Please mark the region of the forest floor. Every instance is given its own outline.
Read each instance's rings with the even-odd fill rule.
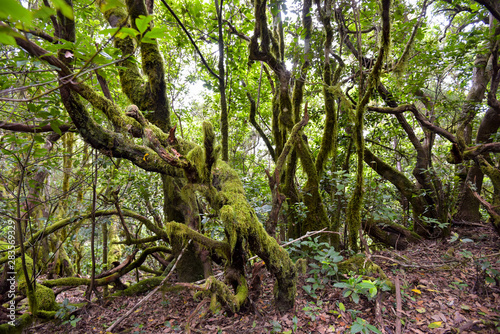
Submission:
[[[304,289],[308,275],[302,275],[299,281],[295,309],[285,314],[279,314],[273,306],[272,290],[274,281],[266,274],[263,281],[261,294],[253,305],[236,314],[229,315],[223,311],[216,314],[207,312],[208,302],[195,301],[192,291],[158,292],[120,323],[113,333],[319,333],[350,333],[362,328],[369,334],[367,323],[375,326],[381,333],[396,333],[396,324],[400,321],[402,333],[500,333],[500,292],[499,283],[486,283],[485,279],[495,270],[500,271],[500,238],[489,226],[477,227],[454,228],[459,237],[456,241],[446,240],[426,241],[402,251],[386,250],[374,252],[369,257],[382,268],[393,283],[399,281],[400,293],[380,292],[370,301],[364,294],[356,304],[351,297],[343,297],[343,289],[334,287],[332,282],[317,291],[318,299],[311,298]],[[73,324],[57,322],[37,323],[27,329],[25,333],[104,333],[109,326],[145,296],[122,297],[95,302],[79,310],[76,315],[80,320]],[[66,298],[71,302],[82,302],[84,287],[60,293],[57,301],[61,303]],[[401,298],[401,307],[398,313],[397,299]]]

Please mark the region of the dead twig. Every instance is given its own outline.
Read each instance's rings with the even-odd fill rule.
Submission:
[[[375,317],[377,322],[379,326],[378,328],[384,328],[382,313],[382,302],[383,292],[381,291],[378,295],[376,299],[375,308]]]
[[[400,285],[399,276],[396,276],[395,280],[396,298],[396,324],[395,322],[396,330],[396,334],[402,334],[401,321],[402,301],[401,296],[401,292]]]
[[[452,260],[446,261],[443,263],[435,264],[431,265],[415,264],[406,264],[391,258],[379,255],[371,255],[372,258],[378,258],[391,261],[398,264],[399,265],[406,268],[438,268],[443,266],[444,264],[454,262],[460,262],[457,260]]]
[[[210,299],[209,298],[205,298],[202,302],[199,303],[195,310],[191,313],[186,322],[185,329],[187,334],[191,334],[190,323],[192,321],[194,316],[197,314],[200,309],[208,303],[209,303]]]

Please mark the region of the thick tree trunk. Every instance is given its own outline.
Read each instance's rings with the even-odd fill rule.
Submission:
[[[467,97],[467,100],[462,108],[461,123],[457,131],[457,138],[459,143],[459,147],[464,148],[472,143],[472,128],[470,123],[472,119],[477,113],[477,104],[483,100],[489,78],[489,74],[486,68],[488,57],[480,54],[476,58],[472,81],[472,86]],[[472,193],[469,187],[469,182],[475,186],[477,192],[480,193],[482,188],[483,174],[478,166],[474,165],[468,168],[462,165],[461,175],[467,175],[459,180],[459,187],[460,191],[457,206],[457,211],[453,218],[456,221],[462,221],[477,222],[481,220],[481,215],[479,211],[480,203]],[[495,119],[494,113],[491,108],[486,114],[478,130],[476,141],[477,144],[491,142],[489,138],[491,134],[496,132],[495,123],[491,124],[489,123]]]
[[[194,218],[189,222],[189,216],[194,217],[194,213],[190,214],[184,200],[181,195],[182,189],[185,185],[182,179],[164,175],[162,175],[164,203],[164,217],[169,221],[185,222],[191,228],[195,230],[199,230],[199,223]],[[203,262],[195,244],[192,242],[184,252],[176,267],[179,281],[184,282],[193,282],[204,278],[204,266]],[[174,256],[177,256],[182,250],[184,246],[184,241],[175,238],[171,240]]]
[[[481,192],[483,180],[483,173],[478,165],[474,163],[468,170],[465,179],[461,181],[460,186],[459,200],[457,204],[458,211],[453,217],[455,221],[477,222],[481,220],[481,215],[479,211],[480,203],[473,193],[468,184],[470,182],[475,186],[475,192],[480,194]],[[489,108],[480,124],[476,139],[476,144],[488,143],[492,142],[491,136],[497,132],[500,126],[500,116],[496,110],[492,108]]]

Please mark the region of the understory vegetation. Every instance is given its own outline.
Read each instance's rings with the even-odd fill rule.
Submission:
[[[496,0],[252,0],[210,1],[158,0],[2,0],[0,20],[0,333],[182,332],[223,333],[423,333],[493,332],[500,330],[500,106],[498,88],[500,81],[500,3]]]

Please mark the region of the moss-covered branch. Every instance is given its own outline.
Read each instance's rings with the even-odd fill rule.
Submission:
[[[149,43],[140,43],[140,47],[142,64],[142,69],[147,78],[147,83],[142,76],[137,63],[132,56],[135,50],[134,42],[129,36],[123,39],[115,38],[115,47],[119,48],[122,52],[123,56],[130,56],[117,64],[121,83],[122,89],[132,103],[136,104],[140,110],[149,110],[153,112],[148,119],[165,132],[170,128],[170,111],[166,91],[166,85],[163,60],[159,51],[157,43],[154,40]],[[98,2],[104,15],[112,27],[120,27],[128,24],[130,26],[136,29],[136,20],[141,15],[147,16],[148,13],[143,0],[126,0],[126,6],[106,6],[107,2],[102,0]],[[147,32],[151,29],[148,27]]]
[[[375,221],[371,219],[363,220],[363,228],[366,233],[376,240],[377,240],[398,250],[403,250],[407,248],[410,243],[415,243],[421,241],[422,238],[417,234],[400,225],[389,220]]]
[[[25,249],[28,249],[42,240],[48,236],[73,223],[78,224],[83,220],[91,218],[91,213],[86,213],[88,214],[78,215],[63,219],[48,226],[32,235],[30,239],[25,242],[24,245]],[[96,211],[95,216],[97,217],[108,216],[117,214],[117,212],[113,210],[99,210],[101,211]],[[0,265],[8,261],[8,259],[6,256],[0,259]],[[19,246],[16,250],[16,256],[20,255],[20,251]]]
[[[427,120],[413,104],[409,105],[401,105],[393,108],[389,107],[382,107],[368,106],[367,110],[376,112],[381,113],[393,114],[395,115],[409,111],[413,114],[423,128],[427,129],[439,135],[448,140],[452,143],[457,143],[457,138],[452,134],[446,130],[440,127],[435,125],[431,122]]]
[[[315,162],[318,175],[322,174],[325,162],[329,154],[333,153],[333,165],[335,165],[335,157],[337,146],[337,138],[338,128],[336,111],[335,95],[327,88],[336,84],[344,65],[344,64],[339,58],[339,64],[332,79],[332,63],[330,57],[333,39],[333,28],[331,24],[332,1],[325,1],[323,8],[318,0],[317,5],[320,19],[323,25],[324,33],[324,50],[323,73],[323,93],[325,112],[325,125],[320,148]]]
[[[467,160],[472,160],[479,156],[484,154],[487,153],[499,153],[500,151],[500,145],[499,141],[494,143],[489,143],[477,145],[470,147],[466,148],[463,153],[463,158]]]
[[[100,286],[107,285],[112,283],[124,275],[133,270],[140,267],[146,259],[148,255],[160,251],[166,251],[167,249],[163,246],[154,246],[156,247],[151,247],[144,250],[139,257],[139,258],[132,262],[130,262],[130,259],[125,260],[128,264],[124,266],[118,266],[119,270],[110,270],[111,274],[101,278],[97,278],[94,282],[95,286]],[[68,277],[57,279],[44,281],[42,284],[46,287],[68,286],[91,285],[91,279],[74,277]]]

